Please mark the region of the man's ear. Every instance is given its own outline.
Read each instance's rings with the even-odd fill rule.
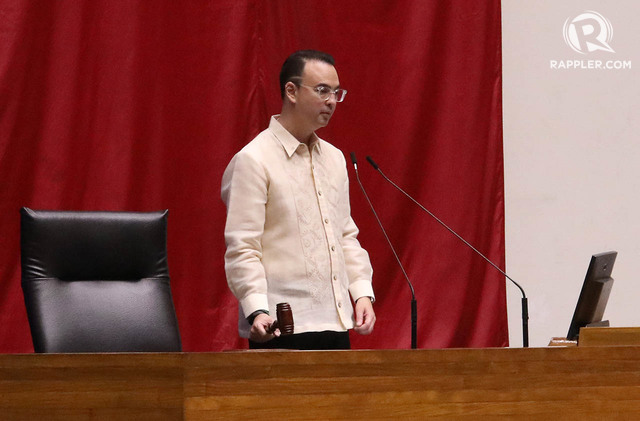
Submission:
[[[296,98],[297,86],[292,82],[290,81],[285,84],[285,95],[289,100],[292,103],[296,103]]]

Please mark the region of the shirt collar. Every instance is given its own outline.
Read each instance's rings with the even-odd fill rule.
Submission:
[[[280,115],[275,115],[271,117],[269,128],[273,134],[274,134],[285,150],[290,159],[299,146],[304,144],[300,142],[279,123],[277,119]],[[321,152],[320,139],[314,132],[310,144],[312,150],[319,153]]]

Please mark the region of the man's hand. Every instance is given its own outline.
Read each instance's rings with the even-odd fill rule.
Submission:
[[[272,339],[275,337],[280,336],[280,330],[276,328],[274,332],[269,332],[269,328],[275,320],[270,316],[266,314],[262,313],[256,316],[250,330],[250,334],[249,339],[255,342],[261,343]]]
[[[356,323],[353,330],[362,335],[366,335],[370,334],[373,330],[376,319],[371,300],[369,297],[361,297],[356,301],[355,305],[355,309]]]

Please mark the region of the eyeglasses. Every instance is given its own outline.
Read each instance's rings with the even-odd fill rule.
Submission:
[[[333,90],[329,87],[324,85],[316,86],[311,86],[300,83],[297,83],[298,85],[307,87],[313,89],[320,98],[324,101],[328,100],[330,98],[331,94],[335,95],[336,101],[337,103],[343,102],[345,97],[348,91],[340,88]]]

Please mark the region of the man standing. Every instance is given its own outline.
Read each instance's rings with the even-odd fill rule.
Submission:
[[[229,287],[240,303],[239,333],[243,337],[247,337],[251,348],[336,349],[350,349],[348,330],[352,328],[360,334],[371,334],[375,323],[373,307],[372,270],[367,252],[360,245],[356,238],[358,231],[350,215],[347,172],[344,156],[339,150],[317,136],[314,131],[327,125],[338,103],[344,100],[346,92],[340,85],[333,58],[328,54],[312,50],[293,53],[284,63],[280,75],[280,88],[283,101],[281,114],[272,117],[269,126],[234,156],[224,173],[222,181],[222,199],[227,207],[225,269]],[[295,322],[295,335],[281,337],[279,331],[269,332],[276,304],[287,301],[291,306]],[[350,300],[355,301],[355,313]]]

